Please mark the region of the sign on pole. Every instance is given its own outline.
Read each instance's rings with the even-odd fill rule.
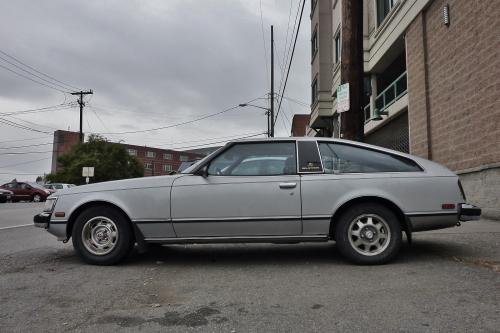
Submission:
[[[342,112],[348,111],[350,109],[349,86],[349,82],[338,86],[336,91],[337,95],[337,112],[341,113]]]
[[[94,167],[83,167],[82,170],[82,177],[86,177],[86,182],[88,185],[89,181],[89,177],[94,177]]]

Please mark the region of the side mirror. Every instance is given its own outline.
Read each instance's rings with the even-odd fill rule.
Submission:
[[[195,174],[201,176],[205,178],[208,177],[208,168],[209,167],[205,166],[204,167],[198,170],[197,170]]]

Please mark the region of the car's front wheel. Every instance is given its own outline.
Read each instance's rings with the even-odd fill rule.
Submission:
[[[104,206],[94,206],[83,211],[77,218],[73,227],[72,234],[72,240],[74,248],[83,260],[88,263],[98,265],[113,265],[124,259],[130,252],[134,245],[133,232],[130,224],[126,217],[119,211],[115,208]]]
[[[382,205],[374,203],[367,203],[353,206],[346,210],[341,216],[335,228],[335,240],[338,248],[342,255],[352,262],[359,264],[383,264],[393,259],[398,253],[401,246],[402,238],[402,233],[400,224],[395,214],[389,209]]]
[[[32,198],[32,201],[35,202],[41,202],[42,200],[42,198],[40,194],[34,194]]]

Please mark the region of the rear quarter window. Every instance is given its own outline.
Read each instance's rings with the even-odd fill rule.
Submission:
[[[366,173],[389,172],[417,172],[422,170],[415,162],[407,158],[389,153],[381,152],[369,149],[345,144],[320,142],[318,143],[322,161],[324,167],[325,173]]]

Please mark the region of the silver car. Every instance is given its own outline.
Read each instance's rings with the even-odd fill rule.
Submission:
[[[76,251],[87,263],[105,265],[114,264],[125,258],[135,246],[146,247],[149,242],[166,244],[254,242],[277,243],[322,242],[334,240],[339,251],[346,259],[358,264],[382,264],[396,257],[401,245],[403,231],[410,241],[413,232],[458,226],[463,221],[479,219],[481,209],[465,203],[465,196],[458,178],[454,173],[439,164],[417,157],[363,143],[323,138],[281,138],[237,141],[229,143],[179,174],[107,182],[64,189],[49,197],[42,213],[34,217],[35,225],[46,229],[60,240],[66,242],[71,238]]]

